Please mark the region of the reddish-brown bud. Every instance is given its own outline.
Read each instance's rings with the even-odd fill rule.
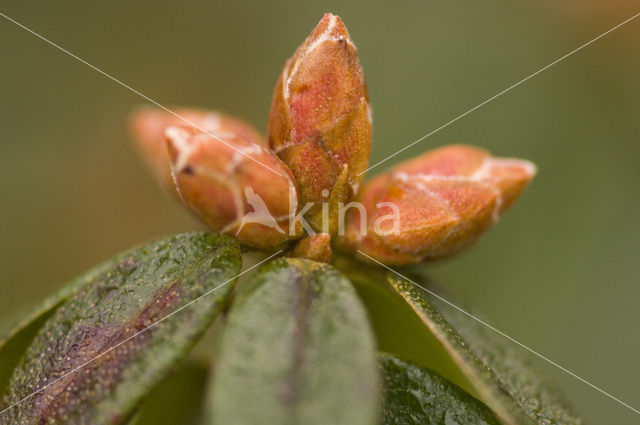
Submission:
[[[442,258],[454,254],[474,242],[520,195],[537,171],[533,163],[523,160],[491,157],[487,151],[469,146],[454,145],[435,150],[400,165],[389,172],[375,178],[364,187],[358,201],[363,205],[365,214],[356,210],[349,210],[345,234],[340,240],[340,246],[350,250],[358,249],[374,259],[389,265],[403,265]]]
[[[324,233],[316,233],[318,234],[308,235],[298,241],[290,252],[291,257],[304,258],[325,263],[329,263],[331,259],[332,253],[330,242],[331,242],[331,235]]]
[[[292,174],[281,160],[267,148],[239,137],[225,137],[226,145],[193,127],[169,127],[166,131],[169,148],[169,155],[175,184],[182,199],[205,223],[215,230],[235,236],[242,242],[257,248],[270,248],[299,237],[303,228],[294,218],[299,204],[297,188]],[[290,220],[294,223],[290,230]]]
[[[247,122],[215,111],[191,108],[181,108],[175,109],[174,114],[158,108],[148,107],[141,107],[131,115],[131,131],[142,156],[159,182],[165,187],[173,190],[173,182],[170,171],[165,134],[165,129],[170,126],[187,126],[191,123],[203,130],[218,133],[222,139],[227,133],[244,138],[253,143],[266,144],[259,132]]]
[[[307,216],[314,227],[320,228],[319,210],[322,202],[338,203],[346,201],[357,191],[368,163],[371,140],[371,115],[365,80],[355,47],[342,21],[338,16],[326,14],[314,30],[286,64],[275,88],[269,122],[268,138],[270,146],[291,169],[298,183],[303,204],[316,203]]]

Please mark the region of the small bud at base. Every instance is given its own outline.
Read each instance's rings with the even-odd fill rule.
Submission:
[[[300,258],[304,258],[325,263],[329,263],[331,260],[332,253],[330,244],[331,236],[325,233],[319,233],[311,235],[307,235],[298,242],[290,252],[290,256]]]

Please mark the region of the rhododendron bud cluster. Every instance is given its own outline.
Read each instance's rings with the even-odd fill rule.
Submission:
[[[132,121],[133,132],[143,154],[161,183],[175,189],[185,203],[212,229],[235,236],[246,245],[261,249],[289,247],[289,255],[329,262],[333,245],[341,250],[390,265],[405,265],[449,256],[471,244],[515,201],[535,174],[535,166],[528,161],[492,157],[487,151],[469,146],[456,145],[438,149],[402,164],[362,185],[369,158],[371,143],[371,110],[364,77],[355,46],[341,18],[327,13],[285,66],[277,82],[273,97],[266,141],[249,123],[220,113],[194,109],[181,109],[171,112],[146,108],[135,113]]]

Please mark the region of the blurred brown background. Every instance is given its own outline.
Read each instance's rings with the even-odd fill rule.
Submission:
[[[356,42],[367,77],[374,111],[373,164],[640,11],[639,1],[418,1],[394,2],[372,0],[347,2],[265,1],[204,2],[124,1],[3,2],[1,11],[165,105],[198,105],[216,107],[247,118],[264,130],[273,86],[282,66],[326,10],[341,15]],[[525,157],[538,163],[540,173],[519,204],[474,249],[455,260],[427,266],[434,277],[464,297],[500,329],[632,405],[640,408],[640,311],[640,225],[640,119],[640,17],[384,164],[376,172],[428,149],[457,141],[485,147],[500,155]],[[0,146],[1,246],[0,329],[67,280],[117,252],[164,235],[200,227],[185,210],[157,188],[132,149],[126,129],[127,113],[144,100],[0,17]],[[639,416],[548,364],[543,369],[553,377],[589,424],[637,424]]]

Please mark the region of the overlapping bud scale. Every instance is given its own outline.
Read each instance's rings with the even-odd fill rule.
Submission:
[[[301,236],[302,228],[298,222],[290,222],[298,208],[298,191],[292,174],[279,158],[267,148],[239,137],[227,134],[223,144],[209,135],[191,127],[168,127],[166,131],[169,149],[169,157],[174,180],[181,198],[205,223],[215,230],[234,235],[242,242],[258,248],[271,248]]]
[[[355,47],[341,19],[333,14],[326,14],[310,35],[286,64],[275,88],[269,121],[268,138],[269,145],[291,169],[299,184],[302,204],[315,203],[306,216],[318,231],[321,227],[320,209],[323,202],[331,202],[332,212],[336,203],[347,201],[359,188],[369,159],[371,139],[371,116],[368,96],[363,73]],[[331,217],[331,228],[335,228],[336,217]]]
[[[246,121],[215,111],[192,108],[178,108],[170,112],[161,109],[149,107],[140,107],[133,113],[130,121],[132,133],[140,153],[158,181],[163,187],[173,190],[173,181],[170,171],[165,133],[165,129],[170,126],[182,126],[192,124],[207,132],[226,134],[232,134],[258,144],[265,145],[265,141],[258,131]]]
[[[362,203],[366,212],[364,216],[357,210],[350,211],[344,236],[340,238],[340,245],[346,250],[359,250],[378,261],[388,264],[403,265],[442,258],[456,253],[476,240],[518,197],[537,171],[532,163],[522,160],[491,157],[487,151],[469,146],[454,145],[432,151],[398,166],[389,172],[375,178],[364,187],[358,201]],[[394,218],[387,220],[378,220],[385,216]],[[390,228],[397,224],[397,229]]]

